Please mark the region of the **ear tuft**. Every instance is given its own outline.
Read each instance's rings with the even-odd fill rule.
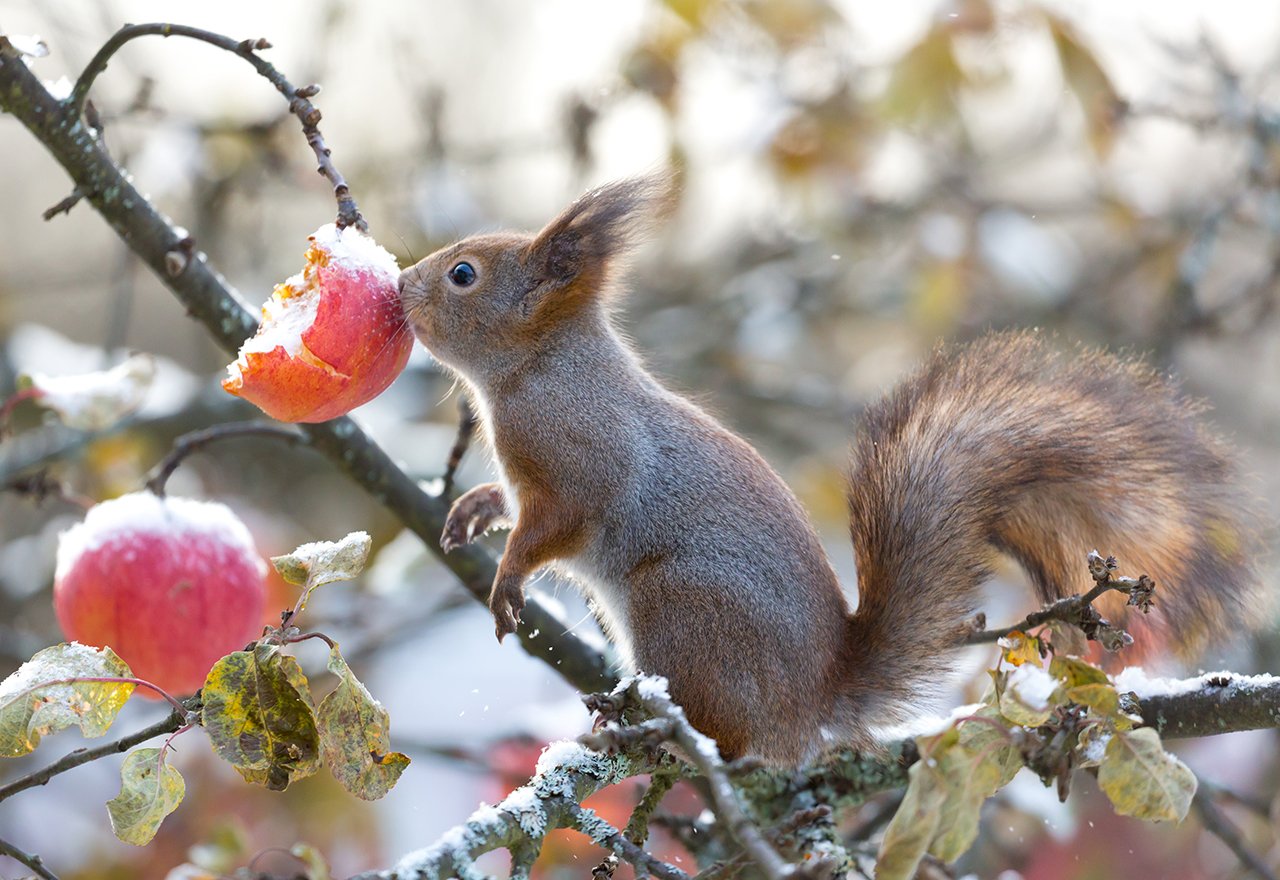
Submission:
[[[662,173],[613,182],[587,192],[545,227],[528,248],[527,263],[545,292],[572,286],[585,292],[598,290],[606,284],[611,273],[673,204],[676,189],[670,174]]]

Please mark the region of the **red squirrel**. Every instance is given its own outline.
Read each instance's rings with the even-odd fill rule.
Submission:
[[[994,334],[965,347],[939,349],[925,366],[865,413],[853,447],[848,493],[860,599],[853,614],[811,522],[791,489],[747,442],[651,376],[611,318],[626,256],[672,196],[665,178],[623,180],[586,193],[538,233],[479,234],[443,248],[401,273],[400,286],[406,317],[424,346],[466,385],[501,474],[498,482],[475,487],[454,502],[441,540],[446,551],[498,526],[512,525],[489,599],[499,639],[517,628],[529,576],[550,565],[579,582],[627,667],[663,676],[694,726],[716,740],[725,758],[749,755],[772,763],[798,763],[836,744],[870,747],[873,725],[900,720],[907,706],[932,690],[991,570],[995,550],[1023,565],[1045,601],[1088,588],[1087,552],[1096,546],[1156,580],[1171,641],[1186,648],[1239,623],[1251,585],[1254,536],[1242,509],[1229,450],[1197,420],[1198,410],[1150,368],[1099,353],[1062,357],[1034,334]]]

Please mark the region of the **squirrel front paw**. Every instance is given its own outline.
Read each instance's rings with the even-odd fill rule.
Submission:
[[[505,520],[507,516],[506,505],[502,487],[494,482],[475,487],[456,499],[450,510],[440,540],[440,545],[445,553],[470,543],[477,537],[482,535],[490,528]]]
[[[494,617],[497,638],[500,643],[507,634],[515,633],[520,620],[521,613],[525,605],[525,598],[522,586],[518,584],[503,584],[499,583],[494,585],[489,602],[490,609]]]

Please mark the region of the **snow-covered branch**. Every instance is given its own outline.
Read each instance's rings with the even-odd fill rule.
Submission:
[[[533,779],[495,807],[483,806],[432,846],[406,856],[391,871],[369,874],[362,878],[478,878],[472,861],[482,853],[506,847],[521,870],[535,857],[548,830],[574,827],[618,853],[618,831],[577,807],[583,799],[610,784],[656,769],[655,741],[672,741],[695,774],[708,780],[714,825],[728,833],[772,876],[787,876],[796,870],[781,858],[773,841],[789,816],[815,804],[837,809],[860,805],[875,794],[906,785],[908,769],[920,758],[913,739],[888,742],[877,755],[837,751],[797,771],[724,764],[707,739],[693,729],[663,689],[661,680],[642,678],[625,681],[607,697],[592,702],[608,716],[621,717],[629,709],[641,709],[647,717],[612,723],[582,740],[616,752],[609,755],[572,742],[554,743],[543,752]],[[1139,669],[1129,669],[1117,678],[1118,689],[1138,694],[1144,726],[1155,727],[1169,737],[1203,736],[1247,729],[1280,728],[1280,677],[1213,673],[1186,680],[1149,678]],[[809,836],[807,848],[797,854],[807,867],[837,861],[843,857],[837,842],[822,834]],[[659,863],[644,866],[653,875],[674,878],[678,869]],[[619,856],[634,863],[640,857],[633,851]],[[761,846],[776,859],[760,855]]]

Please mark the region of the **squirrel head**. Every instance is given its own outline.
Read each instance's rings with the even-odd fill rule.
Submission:
[[[400,298],[408,320],[418,338],[438,360],[467,377],[478,381],[488,372],[509,370],[536,354],[547,341],[585,321],[598,321],[634,246],[672,200],[672,184],[665,174],[617,181],[584,194],[537,234],[507,232],[472,236],[441,249],[400,273]]]

